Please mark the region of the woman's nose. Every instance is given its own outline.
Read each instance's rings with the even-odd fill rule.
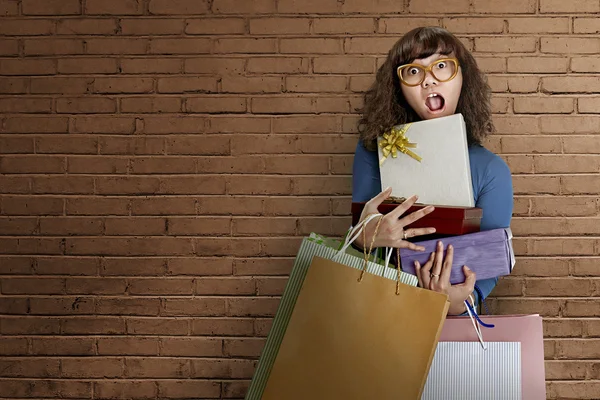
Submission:
[[[425,88],[431,85],[437,85],[438,83],[434,76],[430,73],[432,72],[427,72],[424,79],[422,83],[422,86]]]

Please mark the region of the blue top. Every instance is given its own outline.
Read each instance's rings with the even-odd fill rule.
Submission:
[[[479,145],[471,145],[469,149],[469,155],[475,206],[481,208],[483,212],[481,223],[481,230],[489,230],[499,228],[506,228],[510,226],[513,207],[513,192],[511,174],[507,165],[500,157]],[[366,202],[382,191],[379,168],[378,152],[366,150],[360,140],[356,149],[353,166],[353,181],[352,202]],[[478,280],[477,285],[481,290],[484,298],[488,296],[497,283],[497,277],[492,279]]]

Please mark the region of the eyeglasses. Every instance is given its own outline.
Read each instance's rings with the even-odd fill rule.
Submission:
[[[408,64],[402,65],[397,68],[397,74],[403,84],[407,86],[419,86],[425,79],[427,72],[430,72],[435,79],[441,82],[451,81],[457,75],[459,64],[458,59],[454,58],[444,58],[435,61],[427,67],[419,64]]]

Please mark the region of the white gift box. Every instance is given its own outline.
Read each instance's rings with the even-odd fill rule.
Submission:
[[[419,203],[448,206],[474,207],[474,202],[465,123],[462,114],[454,115],[397,126],[393,129],[400,134],[386,135],[378,137],[378,155],[380,163],[381,188],[392,187],[392,195],[398,197],[409,197],[417,193]],[[396,157],[391,153],[384,158],[385,149],[396,152]]]

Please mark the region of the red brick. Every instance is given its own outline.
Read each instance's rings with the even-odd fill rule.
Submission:
[[[22,0],[22,11],[24,15],[73,15],[82,13],[81,12],[80,0]]]
[[[28,313],[29,310],[28,299],[24,297],[0,297],[0,311],[4,314],[11,314],[22,315]]]
[[[46,114],[52,112],[52,100],[43,98],[20,98],[4,99],[0,98],[0,112],[7,113],[44,113]]]
[[[533,313],[551,317],[558,316],[560,305],[560,300],[546,299],[530,299],[517,297],[515,298],[502,298],[498,299],[492,298],[486,300],[492,314],[504,315],[517,314],[533,314]]]
[[[121,69],[123,74],[146,74],[150,73],[169,74],[174,74],[182,72],[182,60],[176,59],[137,58],[136,58],[134,59],[121,59]]]
[[[152,78],[145,78],[121,77],[117,78],[113,77],[111,78],[96,78],[93,83],[92,91],[95,93],[113,93],[117,94],[126,93],[147,93],[153,91],[154,82]]]
[[[82,40],[72,39],[26,39],[24,42],[24,55],[76,55],[84,53],[84,43]]]
[[[543,113],[556,113],[554,114],[564,113],[569,114],[573,112],[574,108],[574,98],[548,97],[520,97],[514,99],[514,112],[517,113],[536,114]]]
[[[196,0],[186,0],[175,2],[175,3],[169,0],[150,0],[149,7],[150,14],[159,15],[182,15],[205,14],[209,13],[209,2],[205,0],[198,1]]]
[[[233,273],[236,275],[284,275],[288,276],[292,270],[292,267],[294,260],[290,258],[277,258],[271,257],[267,259],[263,258],[235,260],[234,269]]]
[[[541,38],[541,53],[578,54],[597,54],[600,48],[600,38],[586,38],[562,37],[560,38],[552,37]]]
[[[259,117],[249,117],[239,116],[234,119],[227,117],[212,116],[208,121],[207,132],[214,133],[241,133],[245,134],[258,133],[266,133],[271,132],[271,118]]]
[[[192,322],[192,335],[206,335],[211,336],[215,335],[222,336],[251,336],[253,333],[253,320],[249,318],[226,318],[217,317],[213,318],[194,318]]]
[[[184,19],[178,19],[157,18],[149,19],[146,18],[142,19],[138,19],[135,18],[131,19],[121,19],[121,32],[125,35],[161,35],[182,34],[184,31]]]
[[[192,54],[211,53],[211,43],[210,39],[200,38],[178,38],[176,39],[152,39],[150,42],[150,49],[149,53],[154,54]]]
[[[32,354],[37,355],[79,355],[83,356],[88,355],[93,355],[95,351],[95,338],[64,337],[58,338],[32,338]]]
[[[340,5],[338,2],[331,0],[321,1],[323,0],[309,0],[300,2],[296,0],[280,0],[277,5],[277,10],[279,13],[302,14],[314,14],[318,13],[321,14],[338,13],[340,11]]]
[[[136,256],[165,255],[189,255],[193,253],[192,244],[190,240],[186,238],[162,238],[158,237],[130,238],[125,239],[117,237],[107,238],[109,237],[93,238],[94,239],[72,237],[66,239],[66,253],[72,255],[88,255],[92,254],[105,255],[116,255],[123,256],[132,255]]]
[[[226,300],[222,298],[200,297],[195,297],[191,298],[169,298],[164,300],[161,312],[161,315],[168,316],[220,316],[225,315],[226,305]]]
[[[195,285],[195,293],[199,295],[231,295],[235,296],[244,295],[254,295],[256,292],[256,286],[254,281],[246,278],[223,278],[203,277],[196,280]]]
[[[254,372],[256,363],[254,360],[232,359],[217,359],[213,360],[207,359],[192,359],[192,376],[202,378],[250,379]]]
[[[344,42],[344,49],[346,53],[353,54],[386,54],[398,39],[395,37],[385,38],[385,41],[381,38],[367,37],[356,37],[354,38],[347,38]]]
[[[445,28],[454,33],[464,33],[468,34],[481,33],[503,33],[504,29],[504,20],[500,18],[487,18],[449,18],[443,20]]]
[[[573,400],[578,399],[593,399],[600,390],[600,386],[594,381],[583,382],[555,381],[553,382],[548,382],[548,386],[547,393],[550,398],[571,399]]]
[[[160,356],[203,357],[219,357],[223,355],[223,340],[212,338],[165,338],[161,340],[160,351]]]
[[[168,233],[172,235],[213,236],[230,236],[230,217],[221,218],[215,217],[196,217],[194,218],[168,218]]]
[[[260,254],[259,245],[256,239],[236,238],[232,239],[226,238],[199,238],[194,240],[196,253],[201,256],[256,256]]]
[[[232,398],[243,398],[248,391],[250,382],[246,381],[231,381],[229,382],[223,382],[222,396],[227,399]]]
[[[280,39],[279,50],[281,53],[294,54],[341,54],[343,51],[344,45],[341,39],[333,38],[285,38]]]
[[[257,295],[262,296],[281,296],[283,293],[285,288],[288,281],[288,277],[270,277],[264,278],[257,279],[256,286],[257,284]]]
[[[238,298],[227,298],[228,305],[227,312],[227,316],[251,317],[258,316],[274,316],[280,302],[280,298],[254,297],[242,297]]]
[[[440,3],[436,1],[428,0],[423,0],[425,1],[411,2],[409,4],[408,11],[411,13],[418,13],[416,14],[425,13],[433,13],[437,14],[442,13],[466,13],[470,11],[470,1],[466,0],[456,0],[444,3]]]
[[[69,294],[75,294],[122,295],[126,292],[128,285],[124,279],[106,278],[67,278],[66,283],[66,292]]]
[[[194,159],[189,157],[163,157],[158,156],[154,157],[137,157],[131,160],[131,173],[136,174],[187,174],[194,173],[196,169],[196,163]]]
[[[93,382],[94,388],[94,396],[99,399],[148,399],[155,398],[157,393],[156,383],[151,381],[125,381],[121,380],[117,381],[108,381],[105,380],[101,381]]]
[[[595,280],[581,278],[579,279],[549,278],[551,279],[525,279],[525,290],[524,292],[526,296],[541,297],[564,297],[571,296],[574,292],[579,296],[585,297],[594,295],[595,291]]]
[[[375,31],[376,23],[373,18],[361,18],[357,17],[351,18],[328,18],[323,17],[313,20],[313,29],[316,34],[358,34],[360,33],[371,34]],[[382,24],[381,19],[378,23]]]
[[[109,315],[113,316],[118,315],[155,316],[159,315],[160,303],[160,299],[156,298],[99,298],[96,302],[96,313],[100,315]]]
[[[188,197],[184,198],[176,197],[168,197],[162,196],[143,199],[133,199],[131,208],[132,212],[132,215],[196,215],[196,204],[194,199]]]
[[[62,74],[110,74],[118,72],[117,60],[110,58],[70,58],[66,59],[58,59],[58,72]]]
[[[216,78],[210,77],[176,77],[172,78],[159,78],[157,83],[158,93],[188,93],[201,92],[199,93],[213,92],[217,92],[217,82]]]
[[[94,311],[94,298],[72,297],[61,297],[56,296],[52,297],[36,297],[30,298],[31,315],[71,315],[92,314]]]
[[[511,0],[501,3],[490,3],[485,0],[475,0],[473,3],[473,11],[476,13],[515,13],[515,14],[519,13],[532,14],[536,12],[537,4],[537,0],[529,0],[525,1],[515,0]]]
[[[575,0],[569,3],[564,2],[559,0],[540,0],[540,13],[587,13],[600,12],[600,5],[596,1],[592,0]]]
[[[2,212],[6,215],[63,215],[64,200],[59,198],[49,197],[51,198],[41,197],[30,197],[26,198],[20,197],[4,197],[2,200]]]
[[[63,334],[72,335],[80,335],[84,334],[91,335],[117,335],[125,333],[125,320],[117,317],[100,317],[95,315],[91,317],[81,317],[61,318],[61,329]]]
[[[196,398],[200,396],[203,398],[219,398],[221,390],[221,383],[219,382],[207,380],[164,380],[157,383],[160,398],[172,399],[189,398]]]
[[[531,216],[588,216],[597,214],[595,199],[593,198],[566,196],[556,197],[537,197],[532,199],[532,205]]]
[[[18,236],[22,235],[26,235],[30,236],[36,234],[38,230],[37,225],[38,223],[37,218],[31,218],[27,217],[19,218],[10,218],[2,217],[0,220],[0,232],[5,235]]]
[[[541,57],[510,57],[507,59],[508,63],[508,72],[524,73],[566,73],[569,65],[569,58],[553,57]]]
[[[108,138],[100,138],[99,148],[100,154],[127,154],[136,155],[159,154],[164,154],[164,139],[159,137],[115,137],[113,136]]]
[[[18,15],[19,11],[19,6],[18,2],[11,0],[1,0],[0,3],[0,15],[4,16],[17,15]]]
[[[143,4],[136,0],[86,0],[84,13],[90,15],[96,14],[107,15],[140,15],[144,13]]]
[[[149,44],[147,39],[101,38],[91,38],[86,41],[86,50],[88,54],[146,54]],[[111,59],[105,59],[104,62],[115,61]],[[108,26],[106,30],[110,29]]]
[[[561,143],[560,138],[543,136],[527,136],[523,137],[515,136],[506,136],[501,138],[502,153],[557,153],[561,152]]]
[[[247,338],[243,339],[224,339],[224,353],[229,356],[234,357],[259,357],[264,347],[266,339],[261,338]]]
[[[191,321],[179,318],[164,318],[151,317],[147,318],[127,318],[127,333],[130,335],[166,335],[170,336],[179,335],[188,335],[190,322]]]
[[[129,218],[125,219],[120,217],[114,218],[105,218],[105,235],[121,235],[125,236],[136,235],[164,235],[166,232],[166,221],[162,218],[142,218],[144,217]]]
[[[36,274],[43,275],[97,275],[101,260],[92,258],[74,258],[62,257],[58,258],[49,257],[51,258],[38,257],[36,259],[35,270]]]
[[[294,235],[296,232],[297,219],[293,218],[271,218],[259,217],[257,218],[234,218],[232,229],[234,235],[245,236],[267,236]]]
[[[4,356],[28,355],[28,342],[27,338],[0,338],[0,355]]]
[[[149,258],[136,257],[138,258],[125,257],[121,258],[103,258],[103,265],[100,274],[106,276],[136,276],[140,275],[145,276],[161,276],[165,274],[167,260],[155,257]]]
[[[195,258],[173,258],[168,261],[168,275],[184,275],[205,276],[209,276],[232,275],[232,259],[225,258],[221,257],[207,258],[193,257]]]
[[[117,100],[103,97],[94,98],[90,97],[84,98],[61,98],[56,100],[56,109],[57,113],[83,113],[87,114],[102,113],[115,113],[117,109],[116,102]]]
[[[600,33],[600,26],[597,19],[593,18],[574,18],[574,33],[590,33],[594,34],[596,33]]]
[[[31,93],[52,94],[83,94],[88,93],[90,87],[93,83],[93,78],[72,78],[53,77],[49,78],[31,78]]]
[[[160,278],[156,279],[152,278],[145,278],[143,279],[130,279],[128,282],[128,293],[134,295],[189,295],[193,294],[194,281],[192,279],[182,278]]]
[[[95,18],[85,17],[87,18],[77,19],[73,18],[58,20],[56,29],[58,34],[72,35],[76,35],[80,34],[85,35],[109,35],[116,34],[118,30],[117,19]]]
[[[95,179],[96,193],[105,195],[142,194],[156,194],[159,190],[161,183],[158,178],[150,177],[126,176],[128,177],[114,177],[102,176]]]
[[[12,156],[5,156],[0,159],[0,171],[5,174],[16,173],[62,173],[66,172],[65,169],[64,157],[60,156],[28,155],[16,155]]]
[[[225,197],[221,196],[211,196],[207,197],[200,197],[198,200],[198,209],[200,214],[205,215],[258,215],[262,213],[263,209],[263,199],[252,196],[229,196]]]
[[[206,73],[224,75],[243,73],[245,60],[242,58],[227,58],[205,57],[200,58],[186,58],[184,61],[184,69],[185,73]],[[249,66],[252,62],[253,58],[248,60]]]
[[[39,117],[10,117],[5,120],[3,131],[11,133],[56,133],[67,132],[68,126],[68,118],[64,117],[49,117],[41,116]]]
[[[500,37],[492,37],[488,38],[484,37],[480,38],[475,38],[475,48],[477,52],[490,52],[494,53],[501,52],[535,52],[537,47],[537,39],[533,37],[519,37],[515,36],[511,37],[505,36]]]
[[[310,29],[309,19],[305,18],[272,18],[257,18],[249,20],[249,30],[251,35],[298,34],[308,34]]]
[[[55,377],[59,375],[60,360],[54,359],[48,359],[44,360],[34,359],[5,357],[0,360],[0,368],[3,372],[3,377],[27,377],[31,378],[38,377]]]
[[[232,194],[237,195],[241,194],[248,195],[286,195],[292,193],[292,179],[288,177],[270,176],[259,176],[233,176],[229,178],[228,187],[228,194]]]
[[[73,357],[71,358],[65,358],[61,360],[62,373],[61,376],[67,378],[122,378],[124,369],[124,358],[93,357],[77,358]]]
[[[44,217],[39,220],[39,232],[43,235],[67,235],[71,236],[78,235],[101,235],[104,229],[102,220],[98,218],[92,218],[54,217],[48,218]]]
[[[159,338],[120,337],[112,337],[110,338],[98,338],[98,355],[112,355],[116,356],[121,355],[158,355],[159,349]]]
[[[34,75],[51,75],[55,74],[57,70],[56,63],[54,60],[38,59],[2,59],[0,62],[0,74],[5,75],[23,75],[27,76]]]
[[[75,176],[45,176],[41,177],[34,177],[32,181],[32,189],[33,193],[46,194],[90,194],[94,192],[94,185],[93,178],[89,177]]]
[[[203,113],[247,113],[247,98],[241,98],[237,96],[233,97],[226,97],[208,96],[206,97],[197,97],[191,98],[189,97],[185,99],[185,106],[186,112]]]
[[[19,78],[0,78],[0,93],[7,94],[20,94],[28,92],[29,83],[29,79]]]
[[[533,33],[537,34],[542,33],[569,33],[570,27],[570,22],[569,18],[549,18],[534,17],[530,18],[512,18],[508,20],[508,29],[510,33],[519,33],[524,34],[529,33]]]
[[[197,160],[197,173],[243,173],[254,174],[263,173],[265,170],[265,162],[261,156],[246,156],[242,155],[237,157],[216,157],[204,158]]]
[[[274,119],[273,130],[277,133],[310,133],[339,132],[341,126],[340,119],[335,116],[313,116],[309,117],[303,116],[293,116],[291,117],[281,117]]]
[[[246,33],[246,28],[245,21],[240,18],[204,18],[202,19],[190,19],[186,20],[185,33],[194,35],[198,34],[200,35],[209,34],[213,35],[224,34],[242,34]]]
[[[194,155],[200,156],[203,155],[225,155],[229,154],[230,143],[230,139],[221,135],[203,135],[203,137],[192,136],[180,137],[175,137],[167,139],[167,154]]]
[[[559,337],[583,337],[584,322],[581,320],[562,318],[545,318],[543,321],[544,337],[548,338]]]
[[[177,113],[182,111],[182,99],[178,98],[160,97],[136,97],[132,98],[122,98],[120,109],[122,113],[149,113],[153,114],[162,113]]]
[[[600,177],[595,174],[593,175],[577,175],[561,177],[561,185],[562,193],[569,195],[570,194],[596,194],[594,188],[597,187],[596,185],[600,184]]]
[[[16,40],[8,39],[0,39],[0,55],[13,56],[15,56],[19,54],[19,42],[15,39]]]
[[[130,201],[127,199],[121,198],[100,197],[96,198],[67,198],[65,207],[67,215],[129,215],[129,205]]]
[[[570,274],[574,276],[592,276],[596,277],[600,276],[597,268],[595,268],[597,260],[593,258],[578,258],[572,260],[570,264]]]
[[[237,77],[231,76],[223,79],[221,84],[222,86],[222,92],[229,93],[277,93],[282,91],[282,79],[278,77]]]
[[[4,137],[0,135],[0,147],[4,154],[14,154],[33,153],[34,146],[34,142],[33,138],[27,137],[15,137],[12,135]]]

